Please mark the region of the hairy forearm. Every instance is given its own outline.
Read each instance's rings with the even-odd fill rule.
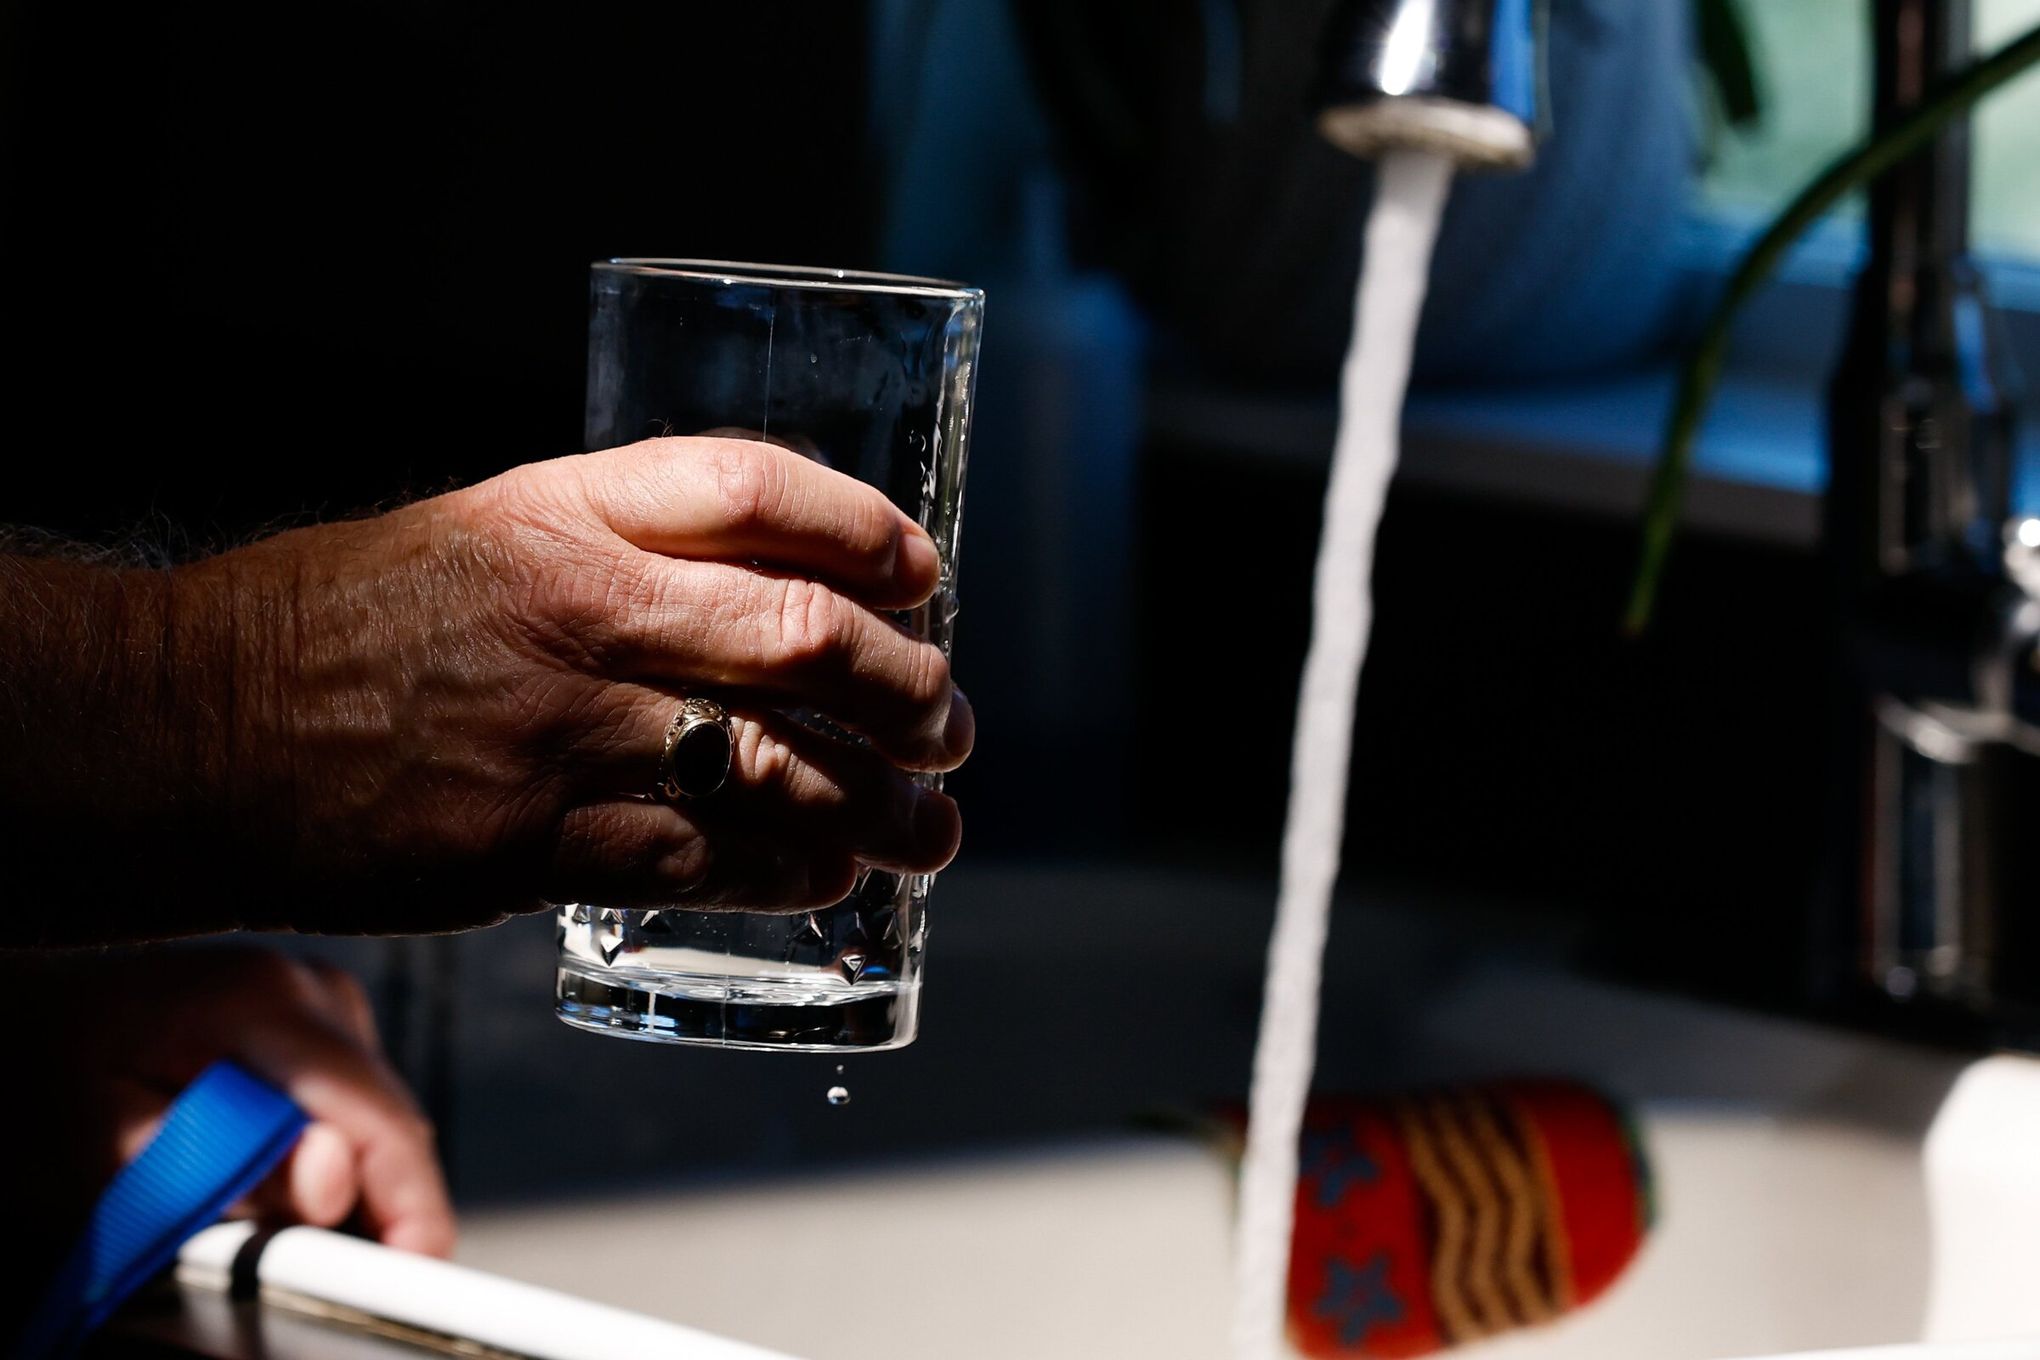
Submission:
[[[286,782],[271,775],[256,744],[275,724],[274,653],[283,635],[282,593],[214,564],[170,570],[18,555],[0,557],[0,803],[10,830],[0,841],[0,880],[14,890],[10,943],[92,943],[226,929],[239,923],[289,820],[278,800]]]

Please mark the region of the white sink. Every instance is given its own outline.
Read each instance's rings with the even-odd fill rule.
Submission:
[[[1657,1179],[1658,1222],[1636,1263],[1603,1299],[1556,1324],[1462,1350],[1472,1360],[1678,1360],[2039,1333],[2040,1063],[2003,1057],[1979,1064],[1949,1100],[1968,1063],[1955,1057],[1605,987],[1496,972],[1473,975],[1409,1024],[1414,1068],[1452,1081],[1506,1073],[1580,1076],[1634,1102]],[[1164,1137],[1125,1137],[968,1160],[471,1214],[460,1249],[462,1262],[815,1360],[1221,1360],[1225,1333],[1231,1171],[1209,1150]],[[1922,1149],[1937,1112],[1931,1183]],[[2040,1356],[2040,1346],[2014,1346],[1992,1355]]]

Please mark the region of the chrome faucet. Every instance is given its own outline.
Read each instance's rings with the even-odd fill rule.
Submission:
[[[1839,883],[1837,925],[1852,986],[1999,1034],[2040,1039],[2040,521],[2011,515],[2011,416],[1986,302],[1968,251],[1968,129],[1956,126],[1872,189],[1867,262],[1857,283],[1849,340],[1830,392],[1831,471],[1824,534],[1837,621],[1838,682],[1843,699],[1832,860]],[[1967,58],[1971,44],[1970,0],[1876,0],[1876,130],[1889,128],[1934,80]]]
[[[1837,804],[1830,839],[1840,887],[1826,956],[1843,961],[1848,988],[2040,1041],[2040,520],[2011,516],[2011,414],[1986,302],[1968,251],[1969,134],[1959,126],[1882,181],[1871,195],[1869,259],[1858,282],[1849,341],[1831,391],[1832,472],[1825,510],[1842,726],[1835,739]],[[1339,147],[1365,157],[1401,147],[1437,151],[1467,166],[1522,167],[1531,157],[1539,124],[1537,16],[1532,0],[1343,0],[1327,24],[1317,102],[1319,130]],[[1876,128],[1889,128],[1936,78],[1970,55],[1970,0],[1876,0]]]
[[[1533,0],[1350,0],[1335,9],[1325,31],[1321,77],[1316,96],[1319,129],[1327,139],[1354,155],[1371,156],[1396,147],[1435,151],[1466,167],[1522,168],[1533,155],[1539,78]]]

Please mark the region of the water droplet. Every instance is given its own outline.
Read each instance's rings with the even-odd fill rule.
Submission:
[[[828,1103],[833,1106],[839,1106],[846,1105],[850,1100],[850,1094],[846,1087],[839,1085],[829,1087],[826,1096]]]
[[[837,1076],[841,1076],[844,1071],[844,1064],[837,1063],[834,1070]]]

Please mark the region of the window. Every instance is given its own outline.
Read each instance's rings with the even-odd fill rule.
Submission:
[[[1717,138],[1705,183],[1705,204],[1725,216],[1750,220],[1765,218],[1867,128],[1871,54],[1866,0],[1744,0],[1739,9],[1747,26],[1764,101],[1763,121],[1748,132],[1725,132]],[[1983,253],[2040,263],[2040,112],[2040,70],[1995,93],[1980,107],[1975,123],[1972,238]],[[2040,21],[2040,0],[1976,0],[1977,50],[1992,50]]]
[[[1721,131],[1712,146],[1695,225],[1693,267],[1716,277],[1729,268],[1757,229],[1816,173],[1868,130],[1872,58],[1868,0],[1739,0],[1764,101],[1762,122],[1746,132]],[[1701,447],[1701,464],[1735,480],[1737,467],[1760,468],[1762,477],[1812,491],[1825,474],[1820,442],[1820,395],[1846,316],[1846,286],[1860,261],[1860,202],[1849,204],[1812,232],[1788,261],[1778,284],[1754,301],[1738,331],[1729,379]],[[2040,152],[2040,69],[1991,94],[1974,115],[1971,237],[2004,322],[2010,359],[2030,383],[2040,372]],[[2040,21],[2040,0],[1974,0],[1977,51],[1992,51]],[[2015,503],[2025,513],[2040,511],[2040,412],[2027,385],[2021,411]],[[1751,420],[1742,432],[1733,417],[1753,392],[1797,403],[1797,422]],[[1767,427],[1790,438],[1758,439]]]

